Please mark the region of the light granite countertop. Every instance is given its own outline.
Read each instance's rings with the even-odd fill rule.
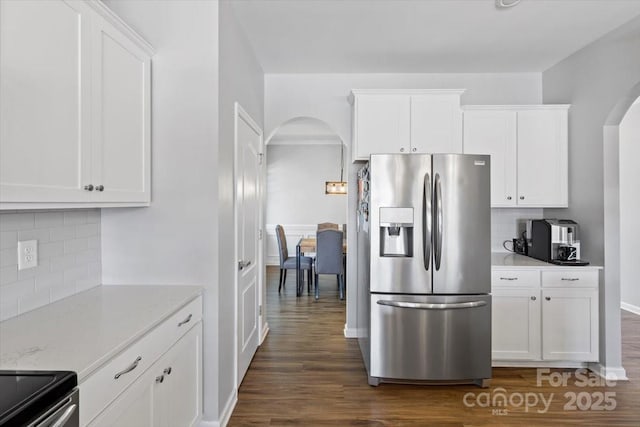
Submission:
[[[602,267],[597,265],[577,266],[564,266],[552,264],[519,254],[504,252],[492,252],[491,263],[493,269],[508,269],[508,268],[544,270],[575,268],[584,269],[602,269]]]
[[[7,320],[0,322],[0,369],[68,370],[77,372],[79,382],[117,354],[202,293],[202,288],[195,286],[109,286],[97,287]]]

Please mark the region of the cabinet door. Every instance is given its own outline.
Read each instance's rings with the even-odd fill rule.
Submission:
[[[93,196],[96,202],[150,202],[150,58],[145,52],[105,20],[96,16],[93,32],[93,134],[92,183],[104,191],[94,191]]]
[[[499,289],[493,288],[492,293],[492,360],[540,360],[540,344],[541,340],[540,329],[540,288],[521,288]]]
[[[84,3],[58,0],[44,1],[0,1],[0,152],[0,202],[80,202],[88,200],[90,194],[82,188],[89,183],[90,113],[89,109],[90,79],[90,11]]]
[[[543,330],[542,352],[544,360],[585,361],[598,361],[598,294],[596,289],[564,288],[542,289],[543,300],[542,302]]]
[[[431,94],[411,96],[411,152],[422,153],[462,153],[462,113],[460,107],[460,96],[448,94]]]
[[[531,110],[517,111],[517,131],[518,205],[536,207],[568,207],[568,160],[567,119],[568,115],[566,109],[551,109],[549,110]]]
[[[142,376],[128,388],[110,405],[97,417],[89,424],[89,427],[153,427],[158,426],[162,418],[155,416],[154,412],[156,396],[160,385],[156,383],[151,370]]]
[[[202,399],[202,323],[199,322],[182,338],[168,352],[160,361],[158,375],[163,375],[164,379],[159,388],[160,393],[156,402],[156,413],[167,427],[176,426],[192,426],[196,424],[200,417],[202,409],[201,403]]]
[[[410,97],[406,95],[358,95],[355,101],[355,132],[354,136],[355,144],[355,160],[368,160],[371,153],[408,153],[410,145]]]
[[[464,137],[463,150],[465,154],[489,154],[491,158],[491,207],[512,207],[516,205],[516,140],[517,136],[516,119],[516,112],[510,111],[478,110],[480,111],[464,111]]]

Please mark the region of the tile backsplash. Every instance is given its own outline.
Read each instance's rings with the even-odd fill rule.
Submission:
[[[492,252],[506,252],[503,243],[506,239],[510,241],[514,238],[518,237],[525,228],[527,219],[538,219],[543,218],[543,209],[531,208],[495,208],[491,210],[491,244]],[[512,248],[511,243],[506,246]]]
[[[0,321],[34,309],[82,291],[99,285],[101,280],[101,209],[59,211],[0,213]],[[17,241],[38,240],[38,267],[18,271]]]

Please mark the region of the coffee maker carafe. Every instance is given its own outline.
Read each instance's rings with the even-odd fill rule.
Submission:
[[[587,265],[589,263],[580,259],[580,245],[578,225],[575,221],[569,220],[549,219],[531,220],[531,244],[529,248],[529,256],[544,261],[555,264],[564,265]]]

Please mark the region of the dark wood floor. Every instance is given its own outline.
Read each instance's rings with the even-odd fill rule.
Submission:
[[[536,386],[536,369],[494,368],[491,389],[482,389],[469,385],[447,386],[421,386],[384,384],[376,388],[369,386],[356,339],[344,339],[345,303],[338,300],[335,277],[321,276],[321,295],[318,303],[311,296],[295,297],[294,275],[290,273],[285,293],[277,295],[277,268],[268,270],[267,310],[270,333],[256,354],[239,391],[239,400],[228,425],[274,426],[278,425],[301,426],[408,426],[442,425],[457,426],[490,425],[564,425],[596,426],[615,425],[640,426],[640,317],[623,311],[623,362],[630,380],[610,386],[593,386],[579,387],[573,370],[553,370],[572,374],[567,387]],[[498,395],[502,387],[512,403],[505,407],[480,406],[486,397]],[[519,400],[520,396],[533,402],[535,397],[552,401],[546,412],[542,401],[526,410]],[[579,397],[574,410],[564,409],[572,394]],[[606,407],[616,404],[614,410],[595,410],[599,406]],[[480,403],[473,407],[463,403],[466,394],[468,403]],[[494,409],[507,409],[501,415],[494,413]],[[597,402],[609,392],[608,401]]]

